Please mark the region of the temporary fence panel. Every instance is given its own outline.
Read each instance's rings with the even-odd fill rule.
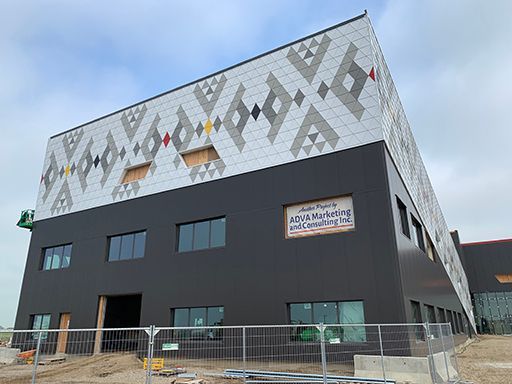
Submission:
[[[133,355],[133,365],[129,383],[151,383],[155,375],[188,374],[192,377],[232,377],[247,383],[266,382],[321,382],[394,383],[406,380],[439,384],[458,380],[458,370],[451,324],[310,324],[253,326],[165,327],[120,328],[116,329],[84,329],[0,331],[0,341],[4,350],[16,353],[18,365],[10,365],[8,369],[0,369],[0,383],[7,371],[16,374],[17,367],[21,367],[20,375],[33,383],[51,377],[53,383],[57,381],[59,366],[45,365],[40,367],[39,362],[59,362],[62,358],[67,363],[79,362],[84,365],[114,356]],[[33,364],[23,368],[22,361]]]

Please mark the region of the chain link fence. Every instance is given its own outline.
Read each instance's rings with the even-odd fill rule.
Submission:
[[[105,365],[117,370],[124,383],[165,383],[177,376],[179,380],[201,379],[209,383],[224,383],[227,378],[247,384],[258,383],[419,383],[454,383],[459,381],[454,341],[450,324],[388,324],[376,325],[354,324],[330,324],[258,326],[164,327],[105,329],[31,330],[0,331],[0,339],[4,345],[0,346],[0,383],[67,383],[66,373],[73,372],[73,381],[86,383],[109,383],[117,373],[105,372]],[[129,359],[126,367],[119,363],[120,358]]]

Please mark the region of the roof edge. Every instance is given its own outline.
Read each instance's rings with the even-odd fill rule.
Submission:
[[[156,95],[117,110],[69,129],[61,132],[54,135],[50,136],[50,140],[67,133],[98,121],[123,111],[134,107],[138,105],[152,100],[167,94],[174,92],[191,85],[207,79],[208,78],[222,73],[242,65],[290,46],[318,35],[352,22],[364,17],[368,15],[366,9],[364,13],[329,27],[293,41],[260,54],[225,68],[192,81]]]
[[[481,245],[499,243],[512,242],[512,238],[508,238],[504,239],[500,239],[481,241],[471,242],[465,243],[461,243],[461,246],[466,246]]]

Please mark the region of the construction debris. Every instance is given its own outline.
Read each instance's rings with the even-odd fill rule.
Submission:
[[[276,372],[252,370],[226,369],[224,372],[225,377],[234,378],[236,377],[241,378],[258,378],[267,380],[270,379],[274,379],[282,381],[284,380],[294,382],[300,381],[303,382],[315,383],[323,381],[323,376],[318,374],[311,374],[287,372]],[[376,384],[386,383],[395,384],[396,380],[388,379],[372,378],[341,376],[327,375],[325,379],[329,382]],[[252,380],[253,383],[257,381],[261,380]]]
[[[174,382],[174,384],[202,384],[206,382],[202,379],[192,379],[192,380],[185,378],[177,378]]]
[[[66,357],[64,356],[59,356],[61,357],[57,357],[49,358],[38,362],[40,363],[37,364],[42,365],[47,365],[51,364],[62,363],[66,361]]]

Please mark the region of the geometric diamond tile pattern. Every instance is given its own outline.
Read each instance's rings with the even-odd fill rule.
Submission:
[[[268,53],[154,98],[144,101],[51,138],[48,144],[36,209],[36,221],[116,202],[274,166],[382,140],[381,116],[376,82],[369,75],[375,65],[369,18],[364,15]],[[213,144],[220,159],[196,167],[187,167],[182,153]],[[125,185],[121,184],[126,167],[150,163],[146,178]],[[320,83],[325,85],[323,97],[318,94]]]
[[[443,215],[417,146],[394,84],[380,48],[373,33],[370,36],[375,47],[375,61],[377,90],[382,106],[381,114],[383,135],[389,151],[406,186],[410,195],[415,202],[425,228],[433,242],[440,259],[458,294],[470,321],[475,325],[467,278]]]
[[[176,89],[51,138],[47,148],[36,209],[36,221],[47,218],[231,176],[384,140],[387,145],[412,196],[418,202],[422,220],[431,237],[440,239],[435,245],[455,286],[467,287],[466,277],[457,273],[461,266],[423,164],[367,15],[356,18],[232,67],[196,82]],[[220,159],[198,166],[188,168],[182,157],[182,152],[213,145]],[[145,178],[131,183],[121,184],[125,168],[149,162],[151,166]]]

